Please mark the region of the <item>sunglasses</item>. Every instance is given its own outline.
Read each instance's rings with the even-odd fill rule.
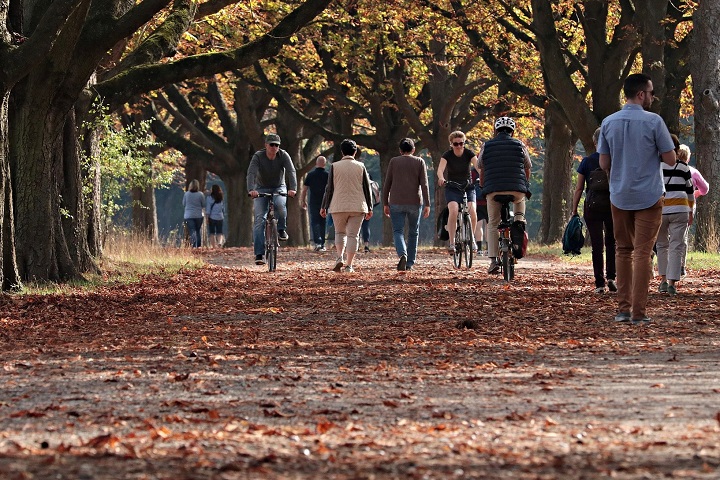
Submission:
[[[464,141],[462,142],[453,142],[452,145],[456,147],[462,146],[466,143]]]
[[[280,145],[276,143],[270,143],[269,146],[272,147],[278,148]]]

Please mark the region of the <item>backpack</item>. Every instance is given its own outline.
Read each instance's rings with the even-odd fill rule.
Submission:
[[[373,207],[378,205],[380,203],[381,199],[381,191],[379,185],[376,181],[372,180],[370,180],[371,198],[373,206]]]
[[[562,240],[563,253],[566,254],[578,255],[581,253],[581,249],[585,241],[585,237],[583,233],[583,224],[579,216],[576,213],[569,221],[565,229]]]
[[[594,210],[610,210],[610,200],[609,181],[606,172],[599,168],[590,172],[587,178],[587,189],[585,201],[585,207]]]

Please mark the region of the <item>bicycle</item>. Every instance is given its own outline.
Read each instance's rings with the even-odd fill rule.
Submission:
[[[278,192],[270,193],[262,193],[258,192],[258,197],[264,197],[269,198],[267,214],[265,218],[265,256],[269,272],[273,272],[276,270],[277,260],[277,252],[280,244],[279,239],[279,234],[277,226],[277,218],[275,218],[275,208],[273,198],[275,196],[287,196],[287,194]]]
[[[494,198],[495,201],[501,204],[501,220],[498,225],[500,264],[501,271],[506,282],[510,282],[514,277],[514,271],[517,260],[513,253],[511,234],[511,228],[514,218],[510,213],[510,204],[514,202],[514,195],[496,195]]]
[[[464,193],[462,202],[460,204],[456,224],[455,247],[453,253],[453,263],[456,268],[460,268],[464,257],[465,264],[468,269],[472,268],[472,263],[475,243],[474,236],[466,194]],[[463,185],[459,183],[451,181],[446,181],[446,185],[461,191],[465,192],[472,186],[467,183]]]

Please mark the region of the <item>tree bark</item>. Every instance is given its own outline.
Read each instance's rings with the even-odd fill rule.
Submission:
[[[131,192],[132,203],[132,222],[135,233],[143,238],[149,240],[152,244],[157,244],[159,240],[158,235],[158,228],[155,189],[152,185],[145,188],[134,187]]]
[[[717,2],[701,1],[694,15],[694,45],[691,66],[693,85],[695,116],[695,139],[697,167],[712,187],[707,195],[699,198],[696,219],[696,230],[695,249],[718,253],[720,227],[720,184],[720,65],[717,60],[720,56],[720,40],[716,28],[720,21],[720,6]]]
[[[573,134],[569,126],[560,106],[557,102],[550,102],[546,109],[544,134],[546,155],[543,171],[542,219],[540,233],[540,244],[550,244],[561,240],[565,224],[568,217],[572,198],[571,184],[573,159],[572,155],[577,138]]]

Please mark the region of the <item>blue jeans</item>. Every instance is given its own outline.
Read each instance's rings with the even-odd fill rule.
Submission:
[[[265,220],[267,216],[268,203],[270,199],[266,197],[259,197],[254,199],[253,207],[254,219],[253,235],[254,251],[254,255],[264,255],[265,251]],[[278,230],[286,230],[287,217],[286,200],[286,196],[274,196],[273,199],[275,207],[275,217],[278,222]],[[257,188],[258,193],[285,193],[284,188]]]
[[[407,258],[407,266],[413,266],[415,262],[416,258],[419,231],[420,217],[422,205],[395,205],[391,204],[389,207],[390,211],[390,216],[393,229],[393,235],[394,243],[398,257],[405,255]],[[408,240],[406,245],[404,234],[406,219],[408,224]]]
[[[198,218],[186,218],[185,221],[189,234],[192,248],[197,248],[201,246],[201,230],[203,222],[203,216]]]
[[[313,242],[317,245],[325,246],[325,236],[327,219],[322,217],[319,212],[320,210],[320,205],[308,205]]]

